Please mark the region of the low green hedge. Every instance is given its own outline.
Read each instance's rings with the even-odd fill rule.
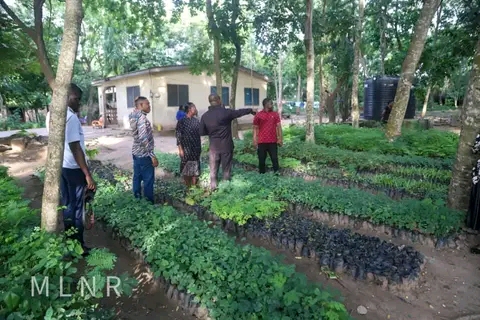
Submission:
[[[385,195],[375,195],[357,188],[345,189],[340,187],[326,186],[319,181],[306,181],[301,178],[276,176],[269,174],[260,175],[256,172],[235,169],[232,181],[224,183],[213,196],[204,201],[210,201],[209,206],[213,206],[215,200],[218,207],[215,214],[223,218],[237,217],[237,222],[243,221],[242,211],[249,212],[246,208],[240,210],[239,206],[249,207],[249,202],[244,200],[245,188],[249,194],[258,194],[257,200],[267,201],[265,205],[272,207],[268,202],[280,200],[333,214],[342,214],[370,221],[377,224],[383,224],[402,229],[415,230],[429,235],[446,236],[461,230],[466,215],[462,212],[453,210],[446,207],[444,201],[427,199],[423,200],[410,199],[394,200]],[[177,155],[171,154],[157,153],[160,167],[168,171],[178,171],[179,159]],[[203,165],[202,179],[208,180],[209,174],[209,168]],[[231,201],[227,203],[223,202],[223,197],[228,197]],[[271,211],[271,214],[279,214],[281,207],[276,211]],[[264,214],[256,215],[261,218]],[[238,194],[238,198],[231,196]],[[232,212],[234,207],[236,213]]]
[[[216,319],[350,319],[346,309],[329,291],[308,283],[305,276],[295,273],[294,267],[285,265],[271,255],[267,250],[250,246],[241,246],[217,227],[210,227],[208,223],[199,220],[195,217],[181,214],[169,206],[156,206],[134,199],[130,191],[125,192],[125,187],[101,184],[96,197],[95,211],[97,216],[104,220],[122,236],[128,238],[134,247],[141,249],[155,274],[168,280],[182,290],[195,296],[196,301],[209,310],[209,315]]]

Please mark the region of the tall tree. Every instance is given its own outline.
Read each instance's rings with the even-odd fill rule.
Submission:
[[[59,188],[64,150],[65,134],[65,125],[67,112],[66,105],[70,83],[73,76],[73,72],[78,46],[81,22],[83,17],[82,0],[66,0],[64,20],[64,29],[57,71],[57,75],[55,79],[52,101],[51,114],[51,122],[49,136],[44,188],[42,200],[42,228],[50,232],[56,231],[58,224],[58,209],[60,190]]]
[[[414,30],[407,54],[403,62],[401,74],[398,84],[393,106],[386,128],[386,136],[389,140],[400,135],[403,121],[407,107],[415,71],[423,51],[429,28],[436,11],[439,7],[441,0],[425,0],[419,17]]]
[[[246,24],[243,16],[245,8],[240,5],[240,0],[232,0],[225,4],[225,9],[230,15],[229,19],[222,19],[222,21],[229,21],[224,25],[222,25],[223,38],[224,38],[234,46],[235,50],[235,57],[233,64],[231,82],[231,88],[230,107],[233,111],[236,107],[236,101],[238,82],[238,77],[241,64],[242,52],[242,47],[245,43],[245,35],[242,36],[241,33]],[[236,118],[232,123],[232,136],[237,139],[239,138],[238,129],[238,123]],[[217,92],[223,92],[218,90],[218,84],[217,86]]]
[[[315,81],[314,68],[315,61],[314,52],[314,47],[312,29],[313,4],[313,0],[306,0],[306,15],[304,33],[304,39],[306,51],[307,61],[306,65],[307,71],[306,100],[306,142],[314,142],[314,115],[313,111],[314,101],[314,79]]]
[[[214,47],[214,64],[216,79],[216,83],[217,93],[222,97],[222,77],[220,61],[221,61],[221,34],[219,28],[215,19],[214,13],[212,5],[212,0],[206,0],[206,10],[208,22],[209,33],[213,41]]]
[[[461,115],[461,130],[456,158],[453,168],[451,181],[448,194],[448,206],[455,209],[464,210],[468,210],[471,186],[471,170],[475,163],[475,157],[472,153],[471,148],[477,134],[480,134],[480,38],[476,45],[476,50],[467,90]]]
[[[0,5],[11,18],[22,30],[22,31],[32,39],[36,46],[36,52],[42,71],[52,90],[53,90],[55,81],[55,74],[49,59],[44,39],[43,18],[43,7],[45,0],[33,0],[34,20],[34,27],[30,27],[25,24],[10,7],[6,4],[4,0],[0,0]]]
[[[352,110],[352,125],[355,129],[359,127],[359,116],[360,116],[358,99],[359,83],[359,74],[361,54],[361,41],[363,24],[364,6],[364,0],[358,0],[358,11],[356,31],[355,37],[354,56],[352,82],[351,104]]]

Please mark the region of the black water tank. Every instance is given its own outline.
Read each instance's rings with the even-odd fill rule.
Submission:
[[[398,77],[383,76],[385,77],[374,77],[365,81],[364,113],[364,118],[368,120],[373,120],[380,121],[384,109],[388,104],[394,100],[399,79]],[[413,94],[413,87],[410,91],[409,99],[404,119],[414,119],[416,110],[414,92]]]

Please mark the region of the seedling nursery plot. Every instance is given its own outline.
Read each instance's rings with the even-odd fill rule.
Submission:
[[[339,187],[323,185],[321,181],[306,181],[301,178],[282,176],[278,177],[270,174],[260,175],[255,172],[236,168],[231,183],[227,183],[215,193],[205,198],[201,195],[198,200],[208,207],[221,218],[243,223],[254,217],[262,218],[275,216],[286,210],[292,213],[308,216],[318,221],[329,222],[350,228],[361,228],[369,230],[378,229],[380,233],[387,233],[393,236],[439,248],[454,245],[460,241],[457,235],[461,228],[464,218],[464,214],[445,207],[443,201],[430,199],[417,200],[408,198],[396,201],[385,195],[378,195],[356,188],[345,189]],[[176,155],[157,153],[162,169],[178,174],[179,160]],[[203,182],[207,185],[209,173],[208,167],[204,166],[202,176]]]
[[[303,128],[293,127],[285,129],[285,145],[279,149],[280,159],[283,174],[302,177],[308,180],[319,179],[325,184],[334,185],[346,188],[354,187],[363,189],[375,193],[383,193],[395,199],[410,198],[422,199],[427,198],[445,201],[451,174],[451,170],[455,138],[449,133],[438,132],[434,130],[414,131],[422,140],[418,142],[409,137],[410,144],[395,142],[398,146],[394,148],[389,144],[382,144],[385,139],[378,135],[382,132],[377,129],[362,129],[356,132],[356,144],[351,143],[351,149],[342,149],[344,135],[343,130],[350,131],[349,126],[337,125],[321,126],[316,128],[317,135],[329,137],[335,136],[339,143],[335,147],[318,144],[307,144],[302,140],[304,136]],[[256,154],[251,142],[251,133],[246,133],[243,141],[237,141],[235,149],[236,153],[235,160],[248,169],[256,169],[258,162]],[[429,158],[425,155],[434,155],[433,151],[427,152],[423,149],[438,150],[438,158]],[[371,131],[378,143],[374,145],[371,141]],[[330,135],[326,135],[323,131],[334,131]],[[424,143],[430,143],[424,148],[418,148]],[[354,145],[359,147],[355,149],[363,151],[352,151]],[[406,150],[410,150],[411,155],[406,155]],[[378,150],[379,146],[384,146],[383,150]],[[431,136],[429,140],[422,136]],[[447,154],[444,150],[451,150]],[[407,136],[411,132],[407,130]]]
[[[263,248],[237,245],[233,239],[216,227],[210,227],[208,223],[193,216],[180,213],[171,206],[154,206],[143,201],[136,201],[130,191],[125,179],[117,176],[113,181],[102,183],[97,196],[96,214],[118,236],[125,240],[140,252],[157,276],[161,276],[170,286],[168,295],[182,303],[183,308],[198,316],[203,315],[199,310],[204,309],[212,319],[350,319],[348,312],[337,296],[329,290],[307,282],[305,276],[294,272],[294,267],[285,265]],[[96,171],[103,181],[109,174],[103,175],[109,168],[104,167]]]
[[[215,220],[227,230],[234,231],[241,236],[251,236],[265,239],[279,247],[291,250],[300,256],[313,259],[321,270],[332,270],[332,272],[350,274],[353,278],[372,281],[385,287],[399,289],[411,289],[417,285],[417,281],[424,264],[424,259],[422,255],[410,247],[401,247],[382,241],[378,238],[365,236],[345,230],[338,230],[298,215],[294,215],[283,212],[287,205],[284,201],[276,201],[268,192],[248,187],[248,180],[236,174],[232,182],[220,184],[219,190],[209,196],[205,195],[201,189],[186,193],[181,183],[160,181],[156,187],[160,194],[159,203],[166,201],[183,211],[188,211],[196,214],[200,217],[209,220]],[[130,188],[128,180],[124,179],[126,188]],[[240,192],[248,189],[249,194]],[[172,158],[169,163],[175,163]]]

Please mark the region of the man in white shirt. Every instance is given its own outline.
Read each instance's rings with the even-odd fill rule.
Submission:
[[[82,90],[74,84],[71,84],[69,88],[66,125],[65,132],[65,144],[61,182],[61,205],[67,207],[63,211],[64,226],[66,230],[75,228],[79,231],[72,237],[79,241],[84,249],[84,255],[88,255],[89,249],[85,245],[83,234],[84,229],[82,215],[83,217],[83,202],[86,189],[95,190],[96,186],[87,165],[87,157],[86,153],[83,129],[76,113],[79,111]]]

